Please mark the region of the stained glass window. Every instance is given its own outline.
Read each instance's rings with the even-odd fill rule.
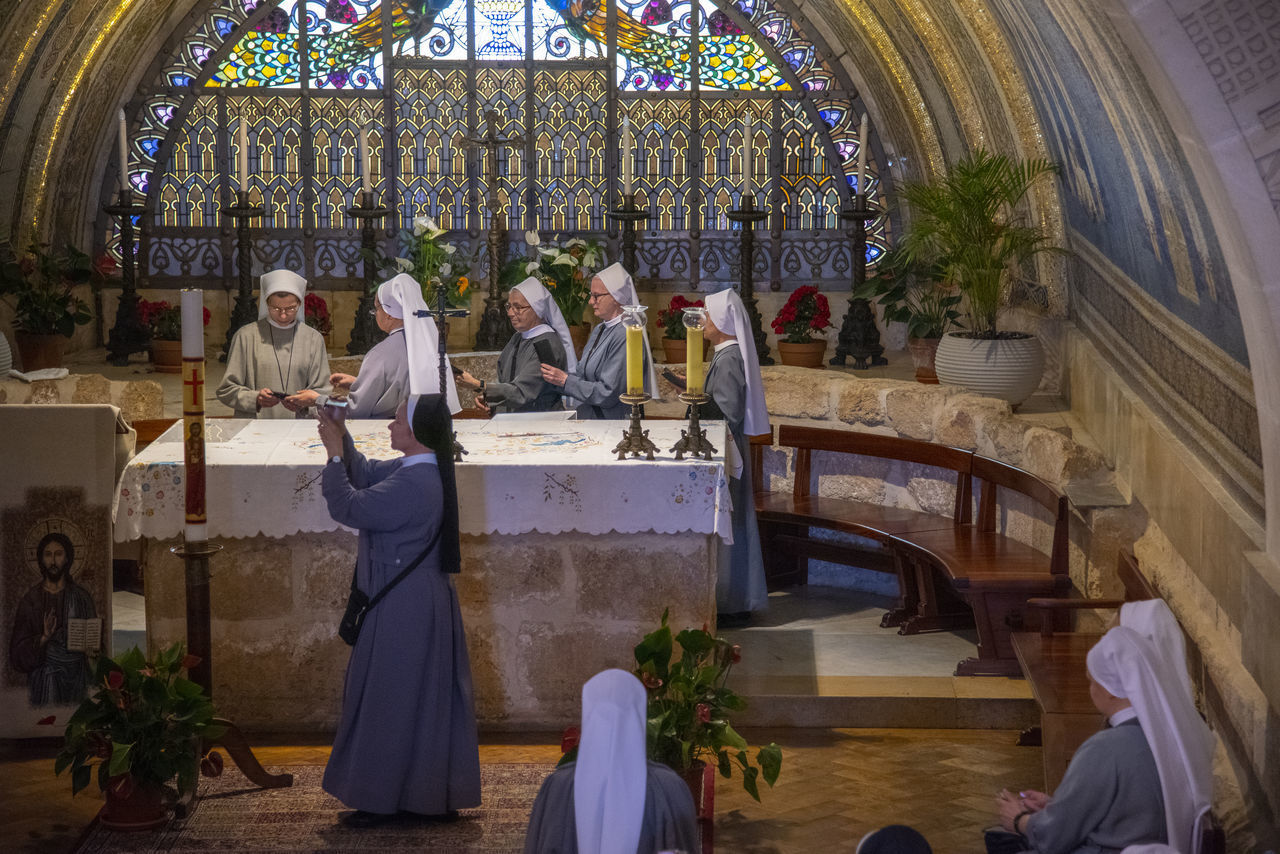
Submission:
[[[361,186],[360,131],[367,128],[374,196],[394,213],[382,223],[388,238],[415,215],[433,215],[464,245],[480,246],[488,219],[489,174],[515,252],[524,252],[520,232],[591,233],[617,250],[619,230],[607,213],[622,201],[621,130],[623,115],[632,123],[634,201],[651,214],[640,239],[642,285],[650,288],[711,289],[736,278],[734,227],[726,215],[742,203],[744,173],[750,172],[757,205],[775,212],[759,233],[757,265],[776,286],[798,273],[825,287],[847,287],[850,264],[847,224],[838,217],[855,188],[861,103],[842,70],[820,60],[832,51],[765,0],[220,0],[202,6],[189,35],[163,65],[150,94],[132,116],[130,182],[149,197],[154,214],[143,224],[142,251],[149,276],[234,278],[234,249],[221,211],[240,187],[236,169],[240,123],[248,130],[248,192],[267,209],[255,247],[259,267],[295,260],[300,271],[354,284],[359,274],[358,225],[348,213]],[[493,161],[466,141],[483,133],[488,112],[494,112],[503,144]],[[868,258],[883,252],[886,223],[871,223]],[[744,162],[745,117],[753,119],[751,164]],[[873,155],[867,180],[873,199],[882,193]]]

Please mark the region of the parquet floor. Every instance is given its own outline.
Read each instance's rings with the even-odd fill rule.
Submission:
[[[716,779],[716,851],[750,854],[800,854],[804,852],[850,852],[867,831],[889,823],[910,823],[924,833],[939,854],[981,851],[981,830],[992,822],[992,797],[1000,787],[1017,787],[1040,779],[1040,749],[1015,747],[1012,731],[897,729],[790,729],[744,731],[751,743],[779,742],[784,748],[783,772],[775,789],[765,787],[759,805],[743,791],[738,780]],[[0,745],[0,849],[13,854],[60,854],[71,851],[101,803],[87,792],[72,799],[68,777],[54,778],[51,760],[58,746],[53,740]],[[553,762],[559,754],[559,736],[495,734],[482,739],[482,762]],[[328,744],[309,737],[256,740],[258,758],[266,765],[324,764],[329,752]]]

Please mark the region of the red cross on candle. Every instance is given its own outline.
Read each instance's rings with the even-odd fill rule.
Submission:
[[[198,367],[193,366],[191,380],[183,380],[183,385],[190,387],[192,396],[190,403],[193,408],[198,408],[201,401],[199,394],[199,389],[204,385],[203,380],[199,377],[200,372]]]

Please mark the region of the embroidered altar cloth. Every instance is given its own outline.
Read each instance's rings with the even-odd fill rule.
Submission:
[[[455,421],[457,437],[468,453],[456,468],[462,533],[504,534],[581,532],[591,534],[688,531],[716,535],[731,543],[730,498],[723,454],[706,460],[675,461],[669,449],[679,440],[684,421],[644,422],[659,450],[655,460],[618,460],[611,452],[621,438],[625,422],[497,419]],[[209,537],[285,536],[342,529],[330,517],[321,492],[321,473],[328,458],[312,420],[207,420],[207,497]],[[184,519],[182,427],[180,420],[129,463],[119,484],[113,534],[119,543],[140,538],[172,539],[182,536]],[[358,449],[370,458],[393,459],[400,455],[390,447],[386,420],[350,421],[347,426]],[[721,449],[733,447],[722,422],[702,422],[712,443]]]

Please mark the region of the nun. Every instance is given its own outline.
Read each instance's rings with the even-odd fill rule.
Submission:
[[[1181,685],[1166,656],[1147,638],[1124,625],[1111,628],[1086,655],[1091,697],[1098,710],[1107,717],[1107,727],[1084,742],[1073,756],[1064,777],[1053,797],[1037,791],[1001,792],[996,801],[1005,836],[1019,835],[1020,847],[1007,849],[997,832],[987,831],[988,850],[1013,850],[1037,852],[1089,852],[1123,849],[1131,845],[1162,844],[1184,852],[1194,852],[1197,829],[1211,806],[1214,737]]]
[[[576,760],[562,764],[545,780],[533,805],[524,848],[525,854],[652,854],[659,851],[700,851],[695,805],[687,783],[669,767],[646,759],[646,690],[637,678],[628,672],[612,668],[595,675],[583,686],[581,735]]]
[[[589,301],[597,318],[602,321],[593,328],[575,369],[568,371],[550,364],[541,364],[542,379],[562,390],[575,407],[578,419],[596,419],[621,420],[629,417],[629,407],[619,399],[626,390],[626,331],[622,322],[623,306],[638,304],[639,300],[631,278],[621,264],[615,263],[594,276],[589,287]],[[658,398],[658,385],[647,335],[644,335],[644,350],[646,391],[651,397]]]
[[[742,626],[752,613],[766,608],[768,595],[754,504],[755,473],[751,470],[749,436],[770,432],[770,427],[754,340],[744,305],[736,292],[730,289],[708,295],[704,337],[714,350],[705,376],[704,391],[712,400],[701,409],[701,418],[709,420],[722,419],[726,421],[737,452],[734,468],[740,467],[739,472],[729,471],[733,544],[720,550],[717,585],[717,623],[723,627]]]
[[[329,391],[329,363],[323,335],[305,323],[304,306],[307,280],[292,271],[279,269],[261,275],[258,320],[237,330],[232,339],[223,380],[216,390],[217,399],[233,410],[236,418],[296,418]]]
[[[400,579],[368,612],[351,651],[345,679],[341,715],[322,785],[324,790],[355,810],[339,817],[347,827],[362,828],[388,823],[401,813],[443,819],[480,804],[480,772],[472,680],[458,597],[451,577],[461,566],[451,418],[445,396],[429,393],[400,403],[388,428],[391,447],[403,455],[397,460],[369,460],[356,449],[342,419],[318,408],[319,434],[330,459],[322,474],[322,490],[333,520],[359,530],[356,584],[371,599],[396,578]],[[402,570],[421,560],[401,577]]]
[[[440,393],[439,372],[438,333],[434,318],[429,315],[418,282],[408,274],[402,273],[379,285],[375,298],[375,316],[378,327],[388,335],[363,357],[358,377],[336,372],[329,379],[335,391],[347,391],[347,418],[392,418],[398,406],[412,394]],[[446,366],[446,390],[450,411],[457,414],[460,408],[451,368]]]
[[[543,362],[561,370],[575,371],[577,363],[568,327],[550,292],[536,278],[530,277],[512,288],[508,295],[506,313],[515,331],[499,355],[496,382],[486,382],[464,371],[457,378],[457,382],[479,391],[476,402],[481,410],[502,413],[551,411],[563,408],[560,390],[544,381],[540,368]]]

